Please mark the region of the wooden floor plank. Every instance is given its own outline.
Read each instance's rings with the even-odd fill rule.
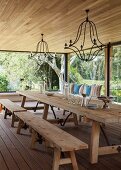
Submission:
[[[1,150],[0,153],[0,169],[3,170],[8,170],[8,168],[2,155]]]
[[[51,170],[52,168],[53,153],[51,149],[49,149],[49,151],[45,150],[45,146],[38,144],[36,144],[36,149],[32,151],[29,147],[30,141],[30,135],[28,131],[22,130],[23,135],[20,135],[16,134],[16,128],[11,128],[11,119],[9,116],[6,121],[3,119],[3,115],[0,115],[0,144],[0,150],[1,152],[1,148],[3,145],[2,151],[0,154],[0,170],[8,170],[7,165],[6,163],[8,159],[5,155],[9,152],[9,155],[16,165],[17,161],[18,160],[23,158],[24,159],[20,161],[25,161],[24,165],[25,165],[25,169],[26,168],[26,164],[29,165],[30,169],[35,170],[37,169],[42,170]],[[79,170],[120,170],[121,168],[121,154],[115,154],[111,155],[99,156],[99,160],[98,163],[93,165],[89,163],[89,151],[87,150],[76,151],[76,156],[79,167]],[[91,124],[87,123],[82,123],[77,127],[76,127],[72,124],[66,124],[66,125],[63,129],[68,132],[77,137],[83,141],[87,143],[89,143]],[[109,138],[111,144],[120,144],[121,142],[120,138],[121,130],[121,125],[117,124],[109,124],[105,126],[105,129]],[[103,135],[101,133],[100,141],[100,145],[102,146],[106,145],[106,143]],[[69,166],[63,166],[59,169],[61,170],[72,170],[72,165],[67,165]],[[22,170],[24,166],[22,167],[18,164],[17,167]],[[19,156],[15,159],[14,159],[16,154]],[[1,168],[2,163],[4,169],[1,169]],[[4,154],[3,150],[7,150]],[[12,170],[16,167],[11,167],[13,168]]]
[[[48,149],[48,150],[43,146],[45,145],[41,145],[38,143],[36,144],[36,148],[34,150],[30,149],[30,136],[28,131],[24,130],[21,131],[22,135],[16,134],[16,128],[11,128],[10,126],[10,122],[3,119],[3,120],[5,124],[12,132],[21,143],[22,145],[23,143],[25,148],[26,146],[26,149],[33,158],[34,156],[34,158],[37,162],[39,164],[40,168],[46,170],[46,169],[49,170],[48,167],[51,167],[52,168],[53,155],[53,151],[52,149]],[[68,170],[68,166],[70,170],[71,170],[71,167],[67,165],[66,167],[65,165],[60,169],[64,170]],[[46,161],[47,160],[49,161]]]
[[[18,166],[14,160],[14,159],[10,153],[4,142],[0,136],[0,151],[2,154],[7,166],[9,170],[19,170]]]
[[[0,126],[0,133],[1,137],[10,153],[13,157],[13,158],[20,169],[29,170],[30,170],[30,168],[23,158],[21,154],[19,153],[17,149],[14,145],[10,139],[6,134],[2,128]]]
[[[31,156],[28,152],[24,146],[23,148],[23,146],[17,139],[13,134],[14,133],[11,133],[10,129],[6,128],[6,127],[2,120],[0,120],[0,124],[2,128],[3,128],[5,132],[9,137],[14,144],[14,145],[18,150],[20,154],[21,152],[21,154],[26,162],[29,166],[31,169],[36,170],[40,170],[40,166],[37,164],[36,160],[32,157]]]

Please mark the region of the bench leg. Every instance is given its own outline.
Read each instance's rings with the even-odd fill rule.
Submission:
[[[73,118],[75,126],[78,126],[78,121],[77,116],[74,112],[73,114]]]
[[[5,107],[5,112],[4,119],[8,118],[7,117],[7,115],[11,116],[13,114],[6,108]]]
[[[17,134],[20,134],[21,128],[23,127],[24,123],[20,118],[19,121],[17,130]]]
[[[12,120],[11,127],[14,127],[14,124],[16,117],[14,113],[12,113]]]
[[[74,170],[78,170],[78,167],[75,155],[75,152],[74,151],[70,151],[70,155],[72,164]]]
[[[73,151],[69,151],[70,157],[66,158],[61,158],[61,151],[56,148],[54,148],[54,157],[53,166],[53,170],[59,170],[59,165],[69,164],[72,163],[73,170],[79,170],[78,167],[75,155],[75,152]]]
[[[30,148],[33,149],[38,138],[37,132],[33,129],[32,130],[31,143],[31,144]]]
[[[7,109],[5,107],[5,112],[4,119],[8,118],[7,117]]]
[[[54,155],[53,166],[53,170],[59,170],[60,160],[61,152],[56,148],[54,148]]]

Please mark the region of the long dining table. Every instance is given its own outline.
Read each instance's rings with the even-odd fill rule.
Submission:
[[[121,151],[121,145],[105,146],[101,147],[99,146],[100,130],[101,129],[100,126],[101,124],[112,123],[120,123],[121,121],[121,110],[119,109],[113,108],[101,109],[103,108],[90,109],[82,106],[78,104],[73,104],[68,102],[68,100],[63,97],[64,96],[56,93],[54,95],[50,96],[48,96],[37,91],[17,91],[18,94],[23,96],[21,107],[22,106],[23,108],[26,101],[26,98],[29,98],[35,100],[44,104],[44,108],[42,118],[46,120],[48,120],[48,113],[49,105],[57,107],[68,111],[76,114],[79,116],[83,116],[89,119],[92,123],[90,136],[89,149],[89,158],[91,163],[97,163],[98,161],[98,156],[101,155],[117,153],[120,153]]]

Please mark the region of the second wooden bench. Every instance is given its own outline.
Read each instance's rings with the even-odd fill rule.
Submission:
[[[23,108],[17,104],[8,99],[0,99],[0,103],[3,107],[4,105],[5,112],[4,119],[6,119],[7,115],[12,115],[12,121],[11,126],[14,127],[14,123],[16,120],[15,114],[13,113],[17,112],[26,111],[26,110],[27,109]]]
[[[59,170],[59,165],[68,164],[72,163],[73,168],[74,170],[78,170],[78,167],[75,155],[75,150],[85,149],[88,148],[88,145],[70,134],[66,132],[58,127],[39,117],[30,112],[26,111],[28,112],[21,112],[21,114],[17,113],[16,111],[15,115],[19,117],[19,122],[17,132],[19,135],[21,129],[24,124],[25,123],[29,125],[32,129],[32,133],[31,148],[34,148],[35,143],[37,140],[38,133],[42,138],[47,143],[45,144],[49,143],[49,147],[50,146],[54,148],[54,157],[53,166],[53,170]],[[61,153],[64,153],[67,152],[69,153],[69,157],[65,158],[61,158]]]

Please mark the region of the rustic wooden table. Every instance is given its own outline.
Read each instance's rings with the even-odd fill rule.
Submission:
[[[118,109],[115,108],[105,109],[98,108],[94,110],[93,109],[89,109],[85,107],[82,107],[78,104],[72,104],[68,103],[68,100],[63,98],[63,97],[64,96],[55,94],[52,96],[48,96],[39,92],[25,91],[18,91],[17,93],[23,96],[22,106],[24,106],[26,99],[26,97],[39,101],[44,103],[44,106],[43,119],[47,119],[48,113],[49,104],[50,105],[69,111],[78,115],[84,116],[90,120],[92,121],[92,127],[90,137],[90,142],[89,146],[90,150],[90,162],[93,163],[97,163],[98,161],[98,155],[110,154],[115,153],[119,153],[120,151],[121,145],[109,146],[99,147],[100,128],[100,124],[113,123],[121,122],[121,111],[118,107]]]

